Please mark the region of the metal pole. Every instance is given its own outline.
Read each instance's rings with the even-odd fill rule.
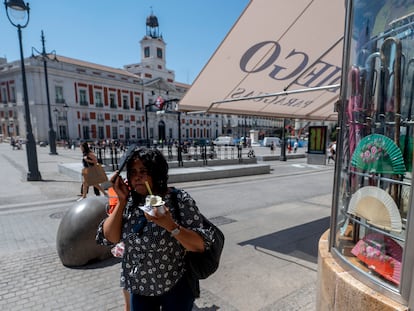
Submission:
[[[284,117],[283,122],[282,136],[281,147],[281,154],[280,159],[281,161],[285,161],[287,160],[286,153],[286,133],[285,135],[286,127],[286,120]]]
[[[179,167],[183,167],[182,153],[181,140],[181,113],[182,112],[178,111],[178,160],[178,165]]]
[[[49,92],[48,76],[47,67],[47,62],[46,60],[47,56],[45,48],[45,40],[43,31],[41,31],[42,53],[41,53],[43,60],[43,64],[45,77],[46,93],[48,111],[49,131],[49,137],[50,155],[56,155],[58,154],[56,150],[56,134],[53,128],[51,113],[50,99]]]
[[[24,103],[25,112],[26,134],[26,149],[28,165],[27,181],[42,181],[41,175],[38,169],[38,161],[36,148],[36,144],[32,130],[32,127],[30,115],[30,111],[28,97],[27,85],[25,68],[22,44],[22,35],[21,26],[17,24],[20,50],[21,66],[23,87]]]
[[[144,109],[145,111],[145,122],[146,138],[146,142],[147,148],[150,148],[150,143],[148,135],[149,135],[148,132],[149,132],[148,129],[148,111],[147,113],[149,105],[145,105]]]
[[[58,140],[60,135],[59,134],[60,131],[59,130],[58,120],[59,116],[59,111],[56,107],[54,111],[55,112],[56,124],[56,128],[57,138]]]
[[[247,145],[247,118],[248,117],[244,116],[244,132],[243,147],[245,147],[246,149]]]
[[[69,132],[69,128],[68,113],[69,107],[65,102],[64,107],[66,122],[66,137],[65,137],[69,142],[70,140]]]

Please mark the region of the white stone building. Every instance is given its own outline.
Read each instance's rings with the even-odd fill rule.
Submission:
[[[252,129],[261,136],[274,136],[282,131],[283,119],[248,116],[205,114],[186,114],[177,112],[177,104],[191,85],[175,81],[175,72],[166,68],[166,44],[160,34],[157,17],[151,14],[146,21],[146,33],[140,42],[141,58],[139,63],[126,65],[122,68],[114,68],[67,57],[51,54],[25,58],[25,67],[28,91],[28,97],[33,134],[36,142],[48,141],[50,128],[54,129],[58,141],[136,140],[142,143],[148,138],[150,142],[157,141],[179,140],[179,131],[181,140],[212,140],[221,135],[237,137],[248,136]],[[4,58],[0,58],[0,140],[12,137],[26,138],[23,90],[20,60],[9,62]],[[44,66],[44,60],[47,55],[47,68],[50,109],[49,115]],[[164,105],[165,114],[157,114],[159,103],[157,99],[169,104]]]
[[[176,111],[177,100],[181,98],[190,86],[187,84],[176,82],[174,71],[166,69],[166,44],[159,34],[157,17],[152,15],[147,18],[147,31],[141,42],[141,63],[126,65],[123,69],[119,69],[62,56],[48,55],[47,66],[49,96],[50,100],[50,122],[49,117],[43,57],[25,57],[25,64],[29,104],[34,137],[37,142],[48,141],[49,128],[53,126],[58,140],[86,140],[91,141],[112,139],[121,140],[143,140],[147,138],[154,141],[174,139],[178,140],[179,115]],[[25,137],[25,125],[23,91],[20,61],[8,62],[3,57],[0,61],[0,134],[5,138],[14,136]],[[181,139],[212,139],[221,134],[221,123],[217,121],[220,116],[209,114],[186,115],[180,114]],[[156,113],[159,101],[167,103],[164,107],[166,111],[161,115]]]

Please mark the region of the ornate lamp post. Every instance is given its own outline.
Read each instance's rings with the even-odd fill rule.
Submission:
[[[33,54],[33,50],[34,51],[40,55],[43,61],[43,63],[45,78],[46,93],[48,113],[49,130],[48,135],[49,133],[49,137],[50,155],[56,155],[58,154],[56,150],[56,134],[53,128],[53,124],[52,120],[51,111],[49,91],[48,76],[47,65],[47,61],[49,58],[45,48],[45,40],[43,30],[41,32],[42,52],[36,51],[38,50],[33,47],[32,48],[32,57],[37,57]]]
[[[36,143],[33,135],[28,97],[26,76],[22,44],[22,33],[21,29],[26,27],[28,24],[30,15],[29,12],[30,11],[28,3],[26,4],[21,0],[9,0],[4,2],[8,19],[13,26],[17,27],[20,50],[21,65],[23,88],[25,114],[26,132],[26,149],[28,165],[27,181],[38,181],[42,180],[41,175],[38,169],[38,163],[36,147]],[[14,16],[17,19],[21,19],[25,23],[14,22],[10,15]]]

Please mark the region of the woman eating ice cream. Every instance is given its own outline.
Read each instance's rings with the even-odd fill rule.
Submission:
[[[121,286],[130,293],[131,310],[188,310],[192,310],[194,301],[199,294],[199,282],[187,277],[184,257],[186,250],[194,252],[202,252],[210,246],[212,237],[209,228],[203,228],[199,210],[194,200],[185,190],[168,187],[168,164],[161,152],[156,149],[139,148],[135,150],[127,162],[127,183],[115,173],[111,180],[118,197],[118,202],[112,213],[101,223],[98,229],[97,239],[98,243],[109,245],[122,241],[125,245],[122,263]]]

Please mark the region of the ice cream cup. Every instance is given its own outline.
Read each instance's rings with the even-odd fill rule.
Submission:
[[[164,205],[155,206],[153,207],[157,208],[157,212],[160,214],[165,214],[165,205],[163,204]]]

